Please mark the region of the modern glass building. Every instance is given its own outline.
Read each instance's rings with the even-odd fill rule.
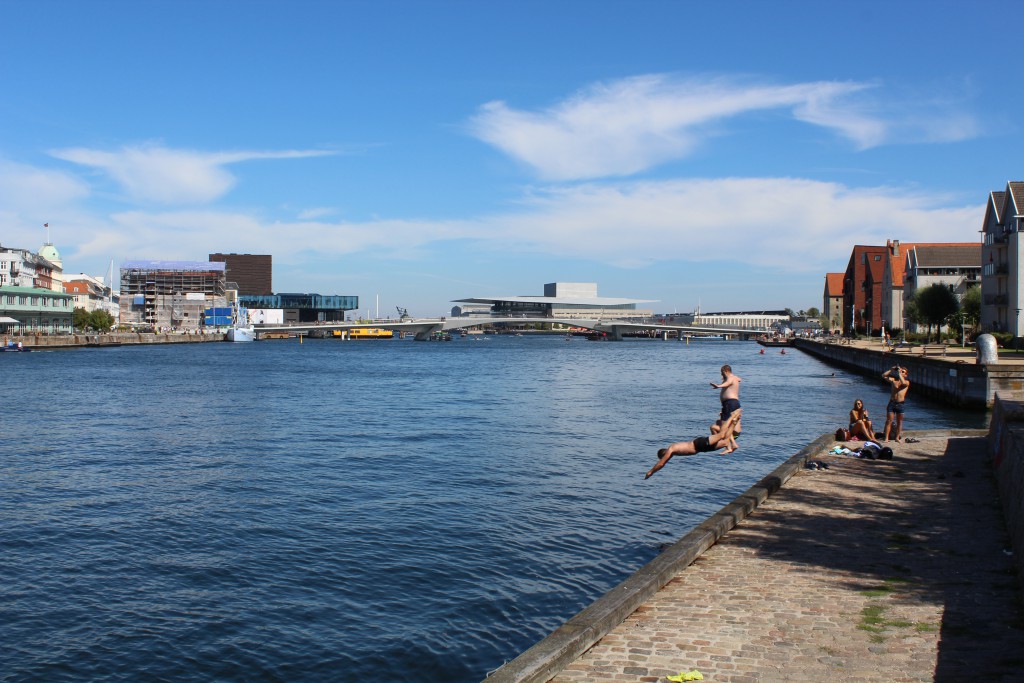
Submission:
[[[357,296],[337,295],[323,295],[312,293],[282,293],[269,295],[239,295],[239,305],[249,309],[283,309],[285,322],[344,322],[347,311],[359,309],[359,301]]]

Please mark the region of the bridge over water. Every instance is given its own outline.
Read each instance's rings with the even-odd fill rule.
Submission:
[[[606,334],[610,340],[621,340],[626,333],[649,332],[677,332],[681,338],[684,334],[717,334],[733,336],[742,339],[772,333],[768,328],[752,328],[697,326],[678,325],[620,319],[591,319],[524,317],[504,317],[472,318],[456,317],[452,318],[427,318],[398,320],[388,319],[363,322],[298,323],[279,325],[256,325],[255,329],[258,336],[276,332],[286,332],[296,334],[308,334],[314,331],[347,331],[355,329],[376,328],[412,332],[417,340],[427,340],[435,333],[499,323],[514,324],[558,324],[587,329]]]

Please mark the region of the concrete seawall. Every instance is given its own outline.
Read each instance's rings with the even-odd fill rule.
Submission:
[[[5,335],[6,339],[15,342],[22,342],[24,346],[34,349],[64,349],[111,346],[186,343],[223,342],[226,336],[222,333],[192,334],[164,333],[122,333],[100,334],[44,335]]]
[[[807,459],[833,443],[832,436],[822,436],[803,449],[635,573],[528,650],[487,677],[486,683],[543,683],[548,681],[627,617],[747,516],[802,468]]]
[[[990,430],[938,430],[907,433],[914,441],[896,444],[894,460],[871,460],[827,453],[835,443],[829,435],[817,439],[685,537],[535,645],[488,676],[485,683],[528,682],[574,683],[627,680],[655,681],[697,667],[708,680],[743,682],[775,680],[1017,680],[1024,659],[1024,546],[1024,404],[998,397]],[[828,470],[804,468],[808,458],[832,463]]]
[[[1022,591],[1024,591],[1024,403],[1005,399],[999,394],[994,406],[989,438],[989,450],[1004,517],[1014,553],[1013,557]]]
[[[796,340],[795,347],[827,362],[869,375],[878,376],[896,364],[904,365],[909,369],[914,395],[922,395],[957,406],[979,408],[992,407],[997,391],[1009,399],[1024,400],[1024,364],[1006,363],[978,365],[972,354],[962,357],[938,357],[913,354],[884,352],[878,349],[854,345],[830,344],[807,340]]]

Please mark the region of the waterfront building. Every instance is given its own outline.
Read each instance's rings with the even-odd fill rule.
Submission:
[[[0,246],[0,323],[5,333],[36,334],[53,334],[70,333],[72,329],[73,303],[72,297],[63,293],[62,273],[63,269],[60,254],[51,242],[45,242],[38,254],[25,249]]]
[[[227,307],[228,301],[224,263],[180,261],[128,261],[120,267],[120,324],[160,329],[199,330],[204,324],[203,311],[208,308]]]
[[[231,253],[215,253],[209,255],[209,262],[221,262],[226,264],[226,280],[237,284],[238,295],[268,296],[273,294],[272,277],[272,255],[241,254]]]
[[[973,287],[979,286],[981,273],[981,245],[977,243],[951,243],[947,244],[917,244],[907,250],[904,282],[903,301],[909,300],[918,291],[939,283],[946,286],[961,300],[966,292]],[[918,324],[915,331],[922,331],[923,327]]]
[[[891,246],[855,245],[844,278],[844,328],[849,329],[851,325],[857,333],[870,334],[880,332],[881,326],[882,285],[884,276],[884,261],[888,257]]]
[[[72,332],[73,310],[73,296],[56,292],[51,289],[39,287],[13,286],[0,286],[0,319],[5,333],[20,334],[67,334]]]
[[[119,293],[114,291],[104,278],[91,276],[84,273],[71,275],[65,274],[64,292],[73,296],[75,308],[82,308],[89,312],[96,310],[104,310],[111,314],[115,320],[119,320],[120,312],[119,304],[120,300]]]
[[[781,325],[788,326],[791,320],[791,314],[784,310],[701,313],[699,309],[693,314],[692,325],[699,326],[726,327],[759,329],[777,327]]]
[[[832,330],[842,330],[843,320],[843,289],[844,273],[827,273],[825,277],[825,286],[823,300],[822,314],[829,320]]]
[[[982,265],[981,285],[982,289],[981,328],[985,331],[1011,332],[1018,337],[1022,336],[1021,312],[1024,307],[1024,291],[1022,291],[1021,268],[1022,245],[1020,233],[1024,216],[1024,181],[1010,181],[1004,191],[994,191],[990,193],[982,226],[983,240],[981,259]]]
[[[979,281],[980,255],[979,245],[972,243],[902,243],[896,239],[889,239],[884,246],[858,245],[854,247],[843,282],[843,322],[845,331],[851,331],[851,321],[857,333],[880,334],[882,330],[905,329],[908,325],[904,315],[904,302],[919,289],[938,283],[946,284],[962,298],[964,292]]]
[[[238,296],[240,305],[252,311],[263,311],[249,318],[257,323],[265,322],[269,324],[276,317],[269,311],[282,310],[283,323],[304,322],[344,322],[347,311],[358,310],[359,302],[358,296],[340,295],[323,295],[312,293],[282,293],[267,295],[242,295]]]
[[[63,294],[62,275],[62,263],[59,253],[52,243],[46,242],[37,254],[27,249],[0,247],[0,286],[11,286],[48,289]]]
[[[881,305],[880,310],[882,325],[886,330],[899,329],[905,329],[906,325],[904,318],[904,293],[906,269],[908,254],[916,245],[909,243],[902,243],[898,240],[887,240],[887,248],[882,281]]]
[[[544,294],[540,296],[507,296],[470,297],[452,302],[460,305],[452,308],[453,317],[475,316],[488,317],[594,318],[626,318],[649,317],[653,314],[651,310],[637,310],[637,304],[653,303],[653,300],[599,297],[597,283],[549,283],[544,285]]]
[[[47,241],[40,250],[38,255],[40,259],[48,265],[49,277],[49,288],[53,291],[63,294],[63,263],[58,251],[52,243]]]
[[[871,333],[880,331],[881,323],[882,284],[883,280],[884,260],[890,246],[855,245],[844,275],[843,292],[843,328],[844,332]]]

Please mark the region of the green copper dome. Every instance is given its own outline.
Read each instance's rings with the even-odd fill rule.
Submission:
[[[53,263],[60,265],[61,263],[61,258],[59,253],[52,243],[47,243],[39,250],[39,256]]]

